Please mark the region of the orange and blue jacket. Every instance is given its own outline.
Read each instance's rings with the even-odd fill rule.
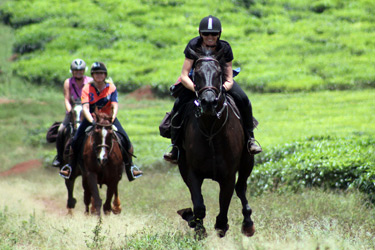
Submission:
[[[82,91],[82,95],[81,98],[82,104],[89,103],[90,108],[90,112],[93,113],[96,107],[98,108],[100,112],[103,112],[107,114],[110,114],[112,109],[111,104],[113,102],[118,102],[118,95],[117,90],[114,84],[112,83],[106,82],[106,86],[101,92],[94,86],[93,82],[90,83],[85,85]]]

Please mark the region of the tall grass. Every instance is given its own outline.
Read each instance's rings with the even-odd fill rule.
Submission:
[[[306,190],[297,194],[280,194],[266,193],[258,197],[249,197],[257,232],[253,238],[247,238],[241,235],[241,206],[238,198],[234,196],[229,212],[229,222],[230,228],[226,237],[222,239],[218,238],[214,231],[214,223],[218,210],[218,188],[216,183],[207,180],[202,187],[207,209],[205,224],[208,231],[208,237],[201,241],[195,241],[193,232],[175,212],[179,209],[190,206],[188,190],[175,170],[159,172],[148,171],[146,175],[132,184],[124,180],[120,182],[120,197],[123,209],[122,214],[106,216],[100,221],[95,217],[83,216],[82,188],[77,184],[76,193],[79,202],[72,218],[65,215],[65,203],[66,195],[63,182],[54,171],[40,169],[21,176],[5,178],[0,180],[5,195],[0,196],[0,248],[5,249],[168,249],[312,249],[373,249],[375,245],[373,237],[375,228],[374,209],[372,204],[364,203],[365,197],[357,192],[344,193],[324,192],[318,189]],[[106,193],[101,189],[101,196]]]

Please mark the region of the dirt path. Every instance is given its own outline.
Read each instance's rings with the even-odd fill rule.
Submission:
[[[42,163],[40,160],[36,159],[32,160],[31,160],[24,162],[19,163],[15,165],[11,168],[7,170],[0,172],[0,176],[7,176],[11,175],[20,174],[36,168],[42,167]]]

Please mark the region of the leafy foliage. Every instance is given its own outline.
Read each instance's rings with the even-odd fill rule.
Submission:
[[[371,195],[375,201],[375,184],[375,152],[373,146],[375,143],[375,139],[369,135],[361,134],[355,134],[342,138],[338,138],[329,136],[311,137],[301,142],[296,142],[279,146],[274,148],[263,155],[261,157],[256,168],[252,174],[249,183],[253,186],[252,191],[261,193],[267,190],[276,191],[282,191],[289,190],[296,191],[306,187],[322,187],[328,189],[341,189],[345,190],[355,188]]]
[[[210,14],[220,17],[224,28],[222,38],[230,42],[234,51],[234,66],[244,69],[238,80],[247,89],[263,92],[304,91],[327,89],[351,89],[375,86],[375,74],[373,70],[375,18],[373,1],[361,0],[355,2],[335,0],[294,1],[288,0],[277,1],[245,0],[223,0],[219,6],[216,1],[158,0],[145,0],[136,2],[116,0],[92,1],[87,0],[75,1],[19,0],[21,1],[8,1],[0,7],[0,17],[3,21],[16,29],[16,41],[14,47],[14,53],[20,54],[19,60],[13,63],[13,69],[16,74],[36,83],[60,85],[67,76],[70,62],[76,58],[83,58],[89,65],[95,61],[102,61],[107,64],[110,74],[121,90],[128,91],[144,85],[150,85],[164,94],[180,73],[183,59],[183,50],[188,40],[197,35],[197,27],[201,18]]]

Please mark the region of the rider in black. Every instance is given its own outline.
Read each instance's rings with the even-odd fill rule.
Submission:
[[[240,111],[243,122],[245,134],[248,139],[247,146],[250,154],[257,154],[262,152],[262,148],[257,144],[255,142],[253,130],[254,128],[253,121],[252,106],[246,94],[233,79],[233,74],[232,65],[233,55],[231,47],[229,43],[220,39],[222,29],[220,20],[211,15],[202,19],[199,26],[199,34],[201,35],[190,40],[184,51],[185,57],[180,79],[184,87],[182,91],[176,99],[172,112],[172,116],[171,137],[173,146],[172,151],[164,155],[164,159],[170,162],[177,163],[178,153],[178,147],[181,145],[179,133],[179,128],[181,127],[182,119],[183,105],[196,97],[194,91],[194,84],[189,74],[195,63],[195,58],[192,54],[191,50],[195,52],[203,48],[207,50],[218,51],[222,49],[224,50],[224,56],[226,63],[226,80],[223,85],[224,88],[233,98]]]

